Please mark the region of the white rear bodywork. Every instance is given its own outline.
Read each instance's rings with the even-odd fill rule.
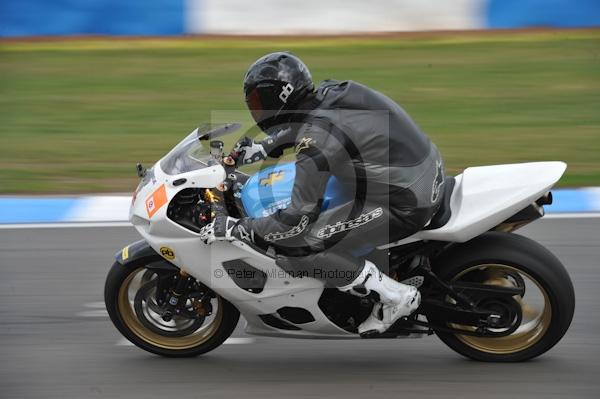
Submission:
[[[563,174],[567,165],[563,162],[536,162],[515,164],[486,166],[468,168],[461,174],[456,177],[456,184],[452,194],[450,205],[453,214],[447,224],[437,230],[423,230],[412,237],[422,240],[434,240],[456,242],[465,242],[485,232],[501,223],[545,194],[553,187]]]
[[[186,270],[198,280],[235,305],[247,320],[246,332],[254,334],[279,336],[355,338],[359,337],[334,325],[319,308],[318,303],[324,287],[323,281],[311,278],[294,278],[276,265],[274,259],[256,251],[242,242],[216,242],[209,246],[202,243],[197,234],[175,223],[166,216],[167,204],[149,216],[146,202],[164,184],[168,203],[180,190],[191,187],[215,188],[225,177],[224,169],[219,165],[185,173],[181,175],[167,175],[162,171],[158,162],[154,167],[154,179],[140,190],[132,203],[130,219],[143,238],[160,254],[163,247],[168,247],[174,255],[168,261]],[[468,168],[456,178],[457,182],[451,198],[452,217],[446,225],[437,230],[423,231],[413,236],[412,240],[434,240],[462,242],[481,234],[510,217],[549,191],[562,175],[567,165],[561,162],[539,162],[531,163]],[[268,274],[268,279],[262,293],[252,293],[238,287],[223,266],[223,262],[240,259]],[[301,307],[310,311],[315,320],[298,326],[301,330],[281,330],[265,325],[258,315],[273,314],[283,306]],[[183,176],[187,178],[186,184],[176,186],[172,183]]]

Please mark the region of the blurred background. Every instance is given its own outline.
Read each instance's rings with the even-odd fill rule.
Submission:
[[[277,50],[291,50],[308,64],[316,81],[328,78],[356,80],[381,91],[400,103],[441,148],[451,174],[471,165],[543,160],[565,160],[570,164],[562,186],[600,185],[600,29],[600,0],[426,0],[334,1],[154,0],[24,0],[0,1],[0,194],[53,193],[130,192],[136,184],[134,162],[152,163],[215,110],[245,110],[241,83],[247,66],[262,54]]]

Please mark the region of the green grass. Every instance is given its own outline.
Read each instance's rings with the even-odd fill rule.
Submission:
[[[136,183],[135,162],[152,163],[202,121],[210,119],[216,109],[238,111],[233,117],[247,121],[241,90],[243,74],[250,63],[267,51],[290,49],[306,61],[316,81],[328,78],[357,80],[381,91],[399,102],[440,147],[451,174],[473,165],[546,160],[564,160],[570,164],[562,186],[600,185],[600,31],[557,31],[550,32],[468,35],[375,37],[367,38],[255,39],[109,40],[22,42],[0,42],[0,193],[63,193],[132,191]]]

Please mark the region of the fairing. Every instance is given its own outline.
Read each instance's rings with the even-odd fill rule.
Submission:
[[[535,162],[515,164],[486,166],[468,168],[460,175],[456,176],[456,185],[453,191],[450,204],[452,211],[452,215],[448,223],[436,230],[423,230],[412,237],[419,239],[460,242],[465,242],[491,229],[518,212],[545,194],[553,187],[563,174],[567,165],[563,162]]]
[[[164,172],[161,160],[147,173],[132,202],[130,219],[143,238],[157,254],[162,254],[169,263],[184,269],[237,307],[248,323],[247,331],[255,334],[306,337],[339,337],[357,338],[358,336],[341,329],[331,322],[319,307],[318,302],[324,287],[323,281],[310,278],[294,278],[282,270],[271,256],[258,252],[244,241],[216,242],[211,245],[203,245],[198,234],[179,225],[167,217],[168,203],[178,192],[187,188],[214,188],[224,181],[226,175],[223,166],[200,160],[206,167],[180,169],[182,173],[172,175]],[[448,224],[437,230],[420,232],[412,238],[447,241],[465,241],[493,227],[540,197],[553,186],[565,170],[565,164],[561,162],[538,163],[470,168],[457,178],[457,185],[451,199],[453,215]],[[284,164],[265,169],[249,179],[242,190],[242,201],[248,214],[253,217],[261,217],[288,202],[295,174],[294,164]],[[276,313],[282,306],[295,306],[309,310],[315,320],[301,325],[299,331],[282,331],[265,325],[259,315]],[[223,263],[241,260],[267,274],[268,278],[261,293],[251,293],[237,286],[229,275]],[[332,180],[327,188],[324,207],[329,208],[349,199],[336,181]],[[150,213],[149,203],[155,200]]]

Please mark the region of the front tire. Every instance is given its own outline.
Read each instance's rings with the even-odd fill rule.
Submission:
[[[145,264],[139,262],[125,265],[115,262],[112,267],[107,277],[105,285],[105,304],[109,315],[113,323],[125,338],[142,349],[155,354],[168,357],[190,357],[197,356],[210,351],[221,345],[232,333],[239,320],[239,311],[230,303],[218,295],[211,300],[211,305],[214,310],[212,315],[196,325],[192,319],[181,328],[174,320],[168,324],[155,317],[157,325],[152,325],[149,321],[153,313],[151,308],[142,310],[140,306],[140,301],[136,297],[142,288],[135,289],[135,282],[143,279],[148,284],[152,272],[145,268]]]
[[[524,361],[543,354],[559,342],[569,328],[574,314],[575,300],[573,285],[567,272],[559,260],[540,244],[525,237],[514,234],[495,232],[489,232],[445,253],[434,262],[434,271],[443,281],[473,281],[489,284],[522,284],[527,281],[532,281],[522,298],[515,298],[519,301],[524,316],[528,311],[533,313],[534,307],[526,304],[526,299],[538,290],[541,303],[539,313],[528,322],[531,326],[524,326],[525,321],[520,324],[524,327],[505,337],[476,337],[436,331],[439,338],[452,349],[462,355],[479,361],[494,362],[513,362]],[[433,324],[442,325],[442,320],[428,320]]]

